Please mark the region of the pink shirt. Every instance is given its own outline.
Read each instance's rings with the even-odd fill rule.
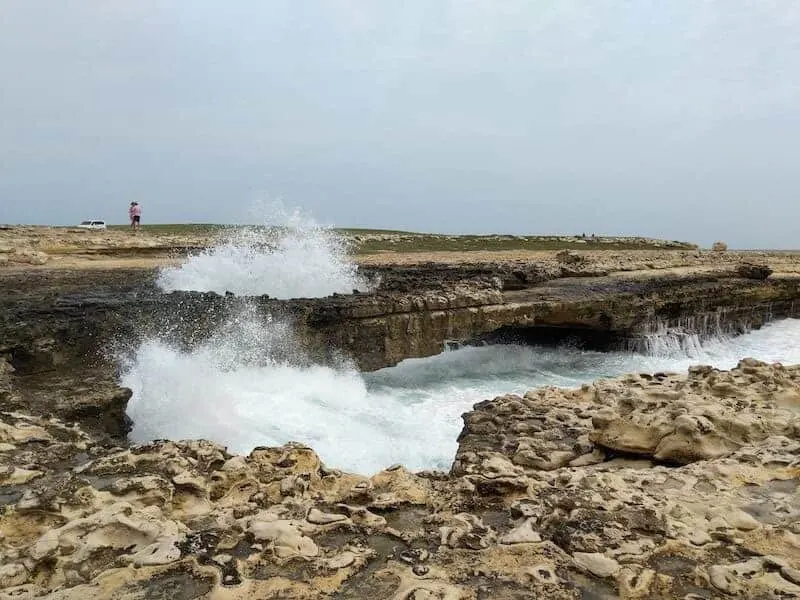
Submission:
[[[141,206],[139,205],[135,205],[130,208],[129,213],[131,217],[136,216],[141,216]]]

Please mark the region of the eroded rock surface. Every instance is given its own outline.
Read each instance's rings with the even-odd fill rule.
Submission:
[[[466,417],[453,472],[415,474],[394,466],[369,477],[328,469],[311,449],[294,443],[237,457],[209,441],[159,442],[133,447],[117,446],[59,418],[0,412],[0,599],[46,596],[59,599],[264,598],[518,599],[523,598],[800,598],[800,428],[800,368],[745,361],[730,372],[701,367],[684,374],[635,375],[596,383],[574,390],[545,389],[480,403]]]
[[[746,360],[729,372],[698,366],[687,374],[644,374],[603,381],[574,390],[545,389],[478,404],[467,414],[452,475],[468,481],[482,498],[498,497],[511,504],[510,515],[516,517],[513,540],[523,532],[550,542],[569,555],[574,572],[606,583],[594,583],[591,590],[605,590],[609,597],[636,598],[800,597],[799,580],[792,577],[800,559],[798,476],[800,472],[800,369]]]

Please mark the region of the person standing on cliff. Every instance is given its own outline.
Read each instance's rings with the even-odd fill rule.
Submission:
[[[141,214],[141,207],[138,202],[131,202],[129,210],[129,215],[131,223],[131,228],[134,232],[137,232],[140,226]]]

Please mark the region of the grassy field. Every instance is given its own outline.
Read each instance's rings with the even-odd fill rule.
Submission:
[[[221,232],[227,229],[234,229],[239,226],[233,225],[207,224],[201,223],[190,223],[188,224],[148,224],[142,227],[142,230],[154,235],[207,235]],[[130,225],[108,225],[108,230],[123,231],[130,231]]]
[[[572,249],[593,250],[636,250],[658,248],[693,249],[694,245],[676,241],[670,242],[628,237],[535,236],[491,235],[452,235],[410,232],[397,230],[384,230],[357,228],[337,228],[338,232],[349,239],[350,251],[355,254],[372,254],[384,252],[397,252],[401,253],[446,251],[455,252],[527,250],[531,251]],[[216,235],[240,227],[235,225],[201,224],[147,224],[142,229],[149,234],[169,236],[203,236]],[[111,225],[111,230],[128,230],[127,225]]]
[[[354,242],[355,252],[361,254],[370,254],[384,252],[425,252],[448,251],[456,252],[525,250],[530,251],[565,250],[636,250],[651,249],[657,246],[651,243],[616,240],[612,238],[599,238],[595,240],[582,241],[577,239],[561,238],[546,236],[442,236],[421,235],[414,237],[406,237],[395,240],[367,240]]]

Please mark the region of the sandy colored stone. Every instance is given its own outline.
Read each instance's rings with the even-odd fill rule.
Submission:
[[[738,368],[728,372],[702,367],[692,369],[687,379],[675,378],[659,381],[630,379],[626,381],[597,384],[597,393],[608,400],[594,418],[591,440],[601,446],[622,452],[647,455],[661,461],[684,463],[726,456],[747,443],[776,435],[791,435],[800,423],[796,412],[790,407],[800,406],[800,379],[796,368],[778,366],[774,367],[754,361],[743,361]],[[771,388],[777,381],[785,383],[777,395]]]
[[[18,263],[34,265],[43,265],[48,262],[50,257],[46,253],[31,248],[17,247],[11,253],[6,255],[7,258],[10,263]]]
[[[311,523],[317,525],[327,525],[344,521],[348,519],[346,515],[331,513],[326,513],[316,508],[312,508],[308,513],[306,519]]]
[[[6,473],[0,472],[0,485],[11,485],[15,486],[24,484],[42,476],[42,472],[37,470],[14,467],[9,467]]]
[[[681,375],[624,377],[566,390],[549,388],[478,404],[466,418],[456,464],[451,474],[415,474],[396,466],[368,477],[327,468],[311,448],[298,444],[256,449],[249,456],[233,456],[217,444],[200,440],[117,447],[101,444],[79,428],[33,415],[0,413],[5,464],[41,474],[4,488],[8,504],[0,516],[0,598],[11,600],[11,593],[74,600],[91,597],[168,599],[173,588],[227,599],[362,597],[365,589],[375,598],[546,598],[578,600],[583,589],[610,589],[623,598],[684,598],[687,582],[709,597],[759,597],[774,589],[791,598],[797,591],[800,568],[800,533],[795,522],[800,510],[800,429],[784,418],[795,410],[798,369],[744,360],[730,373],[702,368]],[[704,417],[737,442],[723,454],[687,462],[662,464],[653,456],[660,443],[640,432],[659,431],[677,405],[683,415]],[[612,414],[620,429],[641,435],[642,458],[611,456],[593,440]],[[685,439],[705,449],[709,429],[692,429]],[[572,461],[547,459],[547,452],[568,453]],[[522,441],[530,457],[517,463]],[[676,434],[675,424],[661,438]]]
[[[274,549],[275,554],[280,558],[291,558],[296,556],[305,557],[312,557],[318,555],[318,548],[311,539],[303,535],[295,524],[287,520],[269,520],[269,517],[253,518],[247,526],[247,530],[257,540],[270,543]]]
[[[616,561],[599,553],[589,553],[577,552],[572,555],[576,565],[581,568],[601,578],[610,577],[616,574],[619,570],[620,566]]]
[[[535,521],[533,519],[529,519],[506,534],[499,538],[499,542],[502,544],[541,543],[541,535],[534,529],[535,525]]]

